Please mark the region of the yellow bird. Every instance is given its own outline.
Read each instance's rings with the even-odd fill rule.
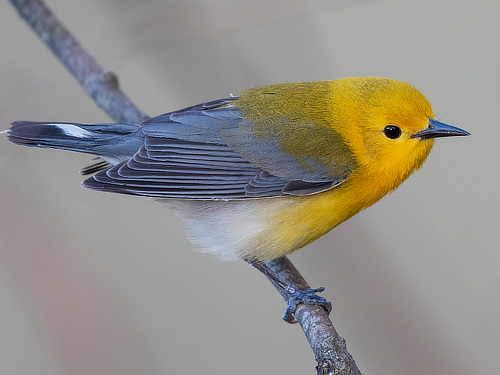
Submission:
[[[203,251],[212,253],[225,260],[267,261],[284,256],[310,243],[396,188],[426,160],[436,137],[470,135],[466,131],[436,121],[430,103],[420,92],[407,83],[381,77],[354,77],[328,81],[280,84],[258,87],[244,91],[240,96],[213,101],[151,118],[140,124],[85,124],[50,122],[14,122],[7,135],[13,143],[31,146],[56,148],[95,154],[107,161],[86,168],[83,173],[94,174],[82,183],[84,187],[102,191],[152,197],[178,211],[183,218],[191,239]]]

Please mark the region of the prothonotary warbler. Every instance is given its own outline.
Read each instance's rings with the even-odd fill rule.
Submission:
[[[84,187],[95,190],[151,197],[180,212],[192,240],[201,250],[212,253],[225,260],[268,261],[288,254],[310,243],[396,188],[425,161],[437,137],[470,135],[465,131],[435,120],[430,103],[420,92],[407,83],[381,77],[354,77],[330,81],[278,84],[253,88],[245,91],[239,96],[209,102],[150,118],[140,124],[86,124],[51,122],[15,121],[7,132],[10,141],[22,145],[63,149],[99,155],[104,161],[84,169],[83,174],[94,174],[82,183]]]

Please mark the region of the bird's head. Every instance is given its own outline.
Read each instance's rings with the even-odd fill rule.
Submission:
[[[336,108],[344,108],[340,112],[343,126],[342,132],[357,158],[358,165],[364,165],[370,170],[393,176],[398,179],[407,177],[422,165],[429,153],[434,143],[434,138],[441,137],[464,135],[469,135],[468,132],[435,120],[432,108],[425,96],[412,86],[406,83],[391,79],[376,77],[354,77],[337,81],[341,92],[340,98],[344,98],[345,103],[338,103]]]

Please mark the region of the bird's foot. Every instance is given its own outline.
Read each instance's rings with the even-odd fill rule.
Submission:
[[[300,303],[309,304],[315,304],[321,306],[326,310],[329,315],[332,309],[332,304],[323,297],[316,294],[324,291],[326,289],[324,287],[320,287],[313,289],[302,290],[296,289],[292,287],[288,287],[287,292],[289,295],[288,306],[282,318],[284,320],[287,322],[292,323],[296,322],[294,315],[295,311],[297,307]]]

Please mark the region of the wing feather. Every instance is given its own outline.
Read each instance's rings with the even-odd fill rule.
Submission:
[[[298,158],[283,150],[280,146],[278,137],[270,132],[261,132],[244,119],[239,109],[233,105],[236,98],[228,98],[191,107],[178,111],[161,115],[147,120],[140,126],[144,136],[144,143],[132,158],[105,170],[100,171],[90,178],[84,181],[83,185],[91,189],[162,198],[197,199],[238,199],[313,194],[330,188],[343,181],[344,177],[328,175],[328,167],[314,158],[305,156]],[[280,119],[282,126],[287,126],[288,120]]]

